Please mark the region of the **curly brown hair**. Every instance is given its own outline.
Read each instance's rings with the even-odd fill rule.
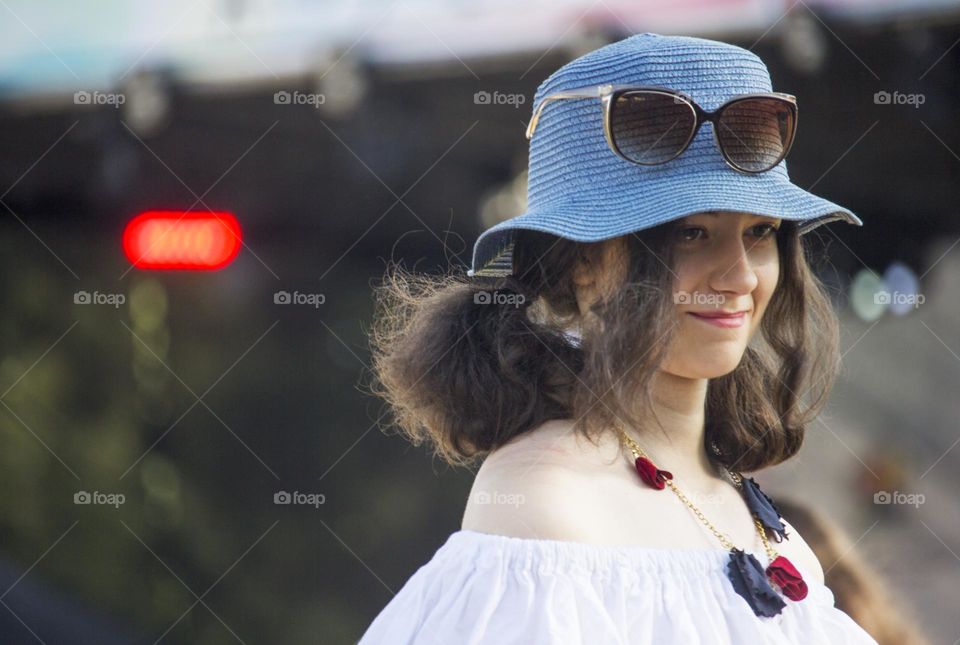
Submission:
[[[413,274],[394,264],[374,290],[376,307],[371,334],[374,378],[371,391],[388,402],[394,425],[417,446],[426,440],[447,463],[464,466],[551,419],[575,419],[575,430],[593,441],[616,421],[639,429],[645,414],[652,410],[651,382],[673,338],[677,321],[672,284],[672,243],[678,220],[622,237],[627,253],[625,280],[590,306],[603,333],[584,333],[580,343],[571,343],[564,330],[583,321],[572,276],[578,263],[595,257],[600,243],[582,243],[536,231],[517,230],[513,258],[513,275],[505,278],[468,278],[454,271],[438,276]],[[808,262],[808,249],[795,222],[784,220],[777,235],[781,276],[759,327],[734,371],[709,381],[706,403],[705,442],[715,442],[721,454],[706,450],[710,458],[729,468],[749,472],[777,464],[793,456],[801,447],[805,428],[825,404],[838,369],[838,322],[830,301]]]

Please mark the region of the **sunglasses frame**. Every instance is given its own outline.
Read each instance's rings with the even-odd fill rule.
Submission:
[[[793,145],[798,125],[798,109],[795,95],[776,92],[752,93],[736,95],[725,102],[713,111],[707,111],[702,108],[690,97],[681,91],[663,87],[608,84],[604,84],[555,92],[543,98],[535,109],[526,131],[526,139],[531,139],[544,109],[547,104],[554,100],[599,98],[601,102],[604,135],[609,146],[615,154],[631,163],[648,166],[658,165],[669,162],[684,152],[695,137],[704,122],[708,121],[713,123],[713,134],[715,142],[725,162],[735,170],[749,174],[757,174],[771,170],[786,157]],[[645,163],[629,158],[621,152],[613,137],[611,122],[612,107],[616,99],[628,91],[642,91],[667,95],[689,106],[695,115],[695,125],[685,143],[679,149],[677,153],[668,159],[654,163]],[[791,112],[793,119],[793,127],[783,152],[774,164],[762,170],[753,170],[742,168],[729,158],[720,141],[717,131],[717,126],[723,111],[731,105],[741,101],[754,98],[769,98],[781,100]]]

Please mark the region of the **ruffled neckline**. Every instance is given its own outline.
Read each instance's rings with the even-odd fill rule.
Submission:
[[[605,571],[618,567],[626,567],[634,571],[652,573],[670,573],[680,575],[718,575],[726,581],[725,569],[731,553],[725,548],[693,549],[677,549],[631,545],[601,545],[575,541],[518,537],[461,529],[450,534],[446,542],[436,554],[440,557],[462,558],[467,552],[477,558],[508,558],[512,567],[544,572],[550,570],[574,570]],[[797,565],[808,586],[810,596],[804,602],[811,600],[833,606],[836,599],[830,589],[812,577],[805,567]],[[749,550],[765,568],[769,563],[769,558],[764,550]]]

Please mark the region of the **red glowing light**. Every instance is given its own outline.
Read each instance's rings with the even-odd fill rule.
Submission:
[[[124,231],[122,243],[126,256],[135,267],[145,269],[200,270],[216,270],[227,266],[238,254],[242,240],[240,227],[235,217],[231,213],[221,212],[148,211],[138,215],[129,222]]]

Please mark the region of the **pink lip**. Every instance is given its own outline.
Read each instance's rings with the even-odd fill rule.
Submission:
[[[744,325],[746,312],[740,312],[736,314],[728,314],[704,313],[686,312],[691,316],[706,323],[723,328],[736,328]]]

